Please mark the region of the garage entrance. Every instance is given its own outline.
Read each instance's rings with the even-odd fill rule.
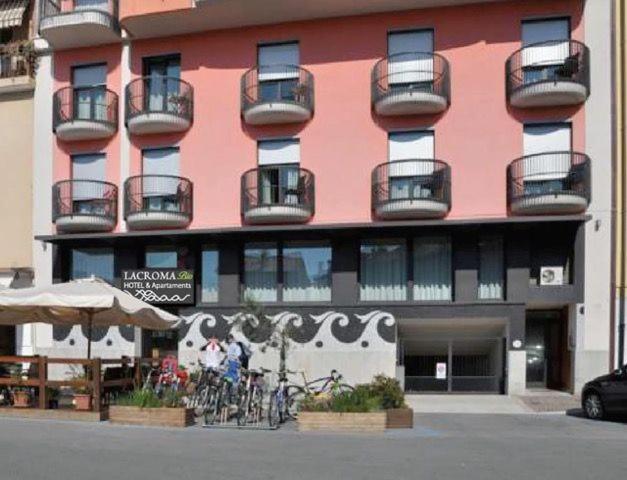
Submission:
[[[463,327],[419,324],[407,325],[399,324],[399,360],[404,370],[404,384],[407,393],[504,393],[505,387],[506,344],[504,334],[504,324],[490,324],[482,325],[467,324]]]

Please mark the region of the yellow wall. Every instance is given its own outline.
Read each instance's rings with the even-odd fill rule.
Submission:
[[[32,267],[32,164],[33,100],[33,91],[24,93],[0,94],[0,269]]]

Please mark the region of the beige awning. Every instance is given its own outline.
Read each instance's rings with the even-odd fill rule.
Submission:
[[[29,0],[0,0],[0,29],[11,28],[21,26],[25,12],[29,5]]]

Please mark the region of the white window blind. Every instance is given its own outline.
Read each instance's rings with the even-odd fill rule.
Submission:
[[[77,10],[83,9],[88,10],[97,10],[108,11],[108,0],[74,0],[74,8]]]
[[[418,159],[434,159],[434,132],[430,131],[415,131],[413,132],[394,132],[389,134],[389,160],[391,163],[389,167],[389,177],[402,177],[424,175],[429,175],[433,173],[434,167],[433,162],[394,162],[399,160]]]
[[[300,144],[298,139],[287,139],[283,140],[267,140],[258,142],[258,166],[289,164],[296,164],[300,163]]]
[[[259,81],[277,80],[284,79],[299,78],[299,72],[298,67],[300,64],[299,47],[298,43],[288,43],[284,44],[259,46],[258,53]]]
[[[388,84],[396,84],[433,81],[433,75],[433,32],[430,30],[392,33],[388,35]]]
[[[179,162],[179,148],[162,148],[160,149],[151,149],[143,151],[143,175],[154,175],[178,177],[180,173]],[[162,178],[148,177],[143,180],[143,193],[144,197],[169,195],[173,195],[177,193],[179,182],[178,178]]]
[[[525,156],[533,155],[524,159],[524,180],[528,181],[560,179],[566,177],[569,173],[571,161],[571,129],[569,124],[546,124],[544,125],[525,125],[524,130],[523,148]],[[541,153],[545,155],[533,156]]]
[[[414,272],[414,287],[413,292],[414,300],[423,301],[434,301],[451,300],[452,296],[452,250],[450,236],[435,236],[433,237],[422,237],[414,239],[414,256],[413,260]]]
[[[94,65],[88,66],[75,67],[73,70],[73,87],[88,87],[102,85],[106,85],[106,77],[107,69],[106,65]]]
[[[550,44],[533,46],[523,50],[522,55],[522,66],[532,66],[555,65],[561,64],[570,55],[568,39],[570,39],[569,22],[565,19],[556,19],[554,20],[532,21],[523,23],[522,28],[522,43],[523,47],[544,42],[551,42]]]
[[[106,177],[106,159],[105,154],[87,154],[83,155],[76,155],[72,156],[72,180],[82,180],[105,181]],[[73,200],[87,200],[97,198],[102,195],[102,189],[94,186],[91,184],[79,181],[73,183]]]

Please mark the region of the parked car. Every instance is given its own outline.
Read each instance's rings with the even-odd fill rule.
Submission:
[[[617,414],[622,414],[627,415],[627,365],[626,365],[609,374],[598,377],[586,383],[582,390],[582,407],[585,414],[588,418],[595,419],[602,419],[608,415]]]

